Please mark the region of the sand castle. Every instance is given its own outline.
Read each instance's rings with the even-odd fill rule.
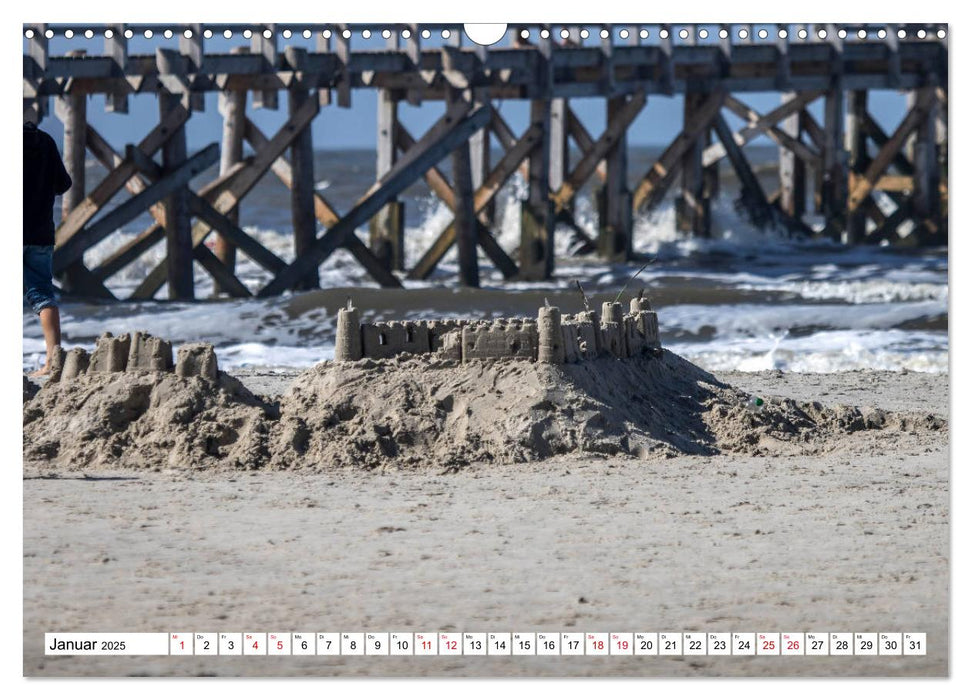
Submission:
[[[417,355],[435,354],[440,357],[465,362],[486,359],[514,358],[549,364],[578,363],[605,355],[624,358],[661,351],[657,315],[645,299],[632,299],[627,314],[619,302],[604,302],[600,316],[592,309],[573,315],[562,315],[557,307],[547,306],[539,309],[537,319],[505,318],[488,321],[473,320],[395,321],[376,323],[361,323],[360,310],[351,306],[338,312],[335,362],[345,362],[366,359],[385,359],[406,353]]]
[[[206,343],[188,343],[180,347],[174,363],[171,342],[143,332],[114,336],[106,331],[98,340],[95,349],[89,354],[83,347],[66,350],[57,347],[53,356],[50,381],[54,382],[102,373],[137,372],[151,372],[174,373],[181,377],[199,377],[215,380],[218,375],[218,365],[213,345]]]

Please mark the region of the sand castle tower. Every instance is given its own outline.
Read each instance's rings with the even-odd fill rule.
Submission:
[[[360,311],[352,306],[348,300],[348,306],[338,311],[335,357],[335,361],[353,361],[362,359],[362,345],[360,315]]]
[[[542,363],[561,364],[565,362],[565,351],[563,343],[563,335],[560,310],[556,307],[546,306],[539,309],[538,318],[538,333],[539,337],[538,350],[538,361]]]

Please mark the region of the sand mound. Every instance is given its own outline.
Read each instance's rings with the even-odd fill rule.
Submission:
[[[24,459],[40,466],[73,469],[106,467],[207,469],[216,467],[257,468],[268,460],[268,416],[275,415],[275,408],[252,394],[236,379],[221,373],[217,380],[154,372],[89,373],[68,381],[48,382],[24,407]]]
[[[220,373],[218,381],[160,373],[92,373],[73,380],[48,384],[24,404],[24,457],[30,463],[70,469],[93,467],[239,469],[426,468],[446,471],[477,461],[509,463],[539,460],[569,452],[663,458],[680,454],[743,453],[757,455],[809,453],[838,449],[851,433],[864,430],[941,430],[948,424],[941,418],[771,398],[757,414],[746,407],[748,395],[666,350],[659,355],[622,359],[607,357],[578,364],[552,365],[520,360],[488,360],[465,363],[428,357],[400,356],[393,359],[321,364],[296,378],[289,392],[274,406],[247,391],[236,379]]]
[[[605,455],[672,456],[679,454],[715,454],[723,451],[765,454],[775,451],[820,451],[834,438],[856,430],[906,426],[916,421],[932,429],[943,427],[941,419],[911,419],[873,410],[838,407],[834,409],[782,399],[773,400],[756,414],[745,408],[749,396],[666,350],[659,357],[604,358],[579,364],[553,365],[514,360],[484,361],[464,364],[415,358],[322,364],[300,376],[282,402],[280,426],[274,431],[273,464],[282,468],[298,465],[323,468],[330,466],[376,467],[392,463],[402,466],[452,468],[476,461],[518,462],[537,460],[564,453],[581,452]]]

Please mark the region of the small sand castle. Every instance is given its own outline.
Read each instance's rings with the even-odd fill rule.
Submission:
[[[213,345],[206,343],[188,343],[180,346],[174,364],[171,342],[143,332],[114,336],[106,331],[97,341],[94,351],[90,354],[83,348],[66,349],[56,348],[52,361],[51,382],[78,378],[83,375],[126,372],[151,372],[174,373],[181,377],[200,377],[216,381],[218,374],[218,365]]]
[[[562,315],[557,307],[547,306],[539,309],[537,319],[505,318],[488,321],[475,320],[397,321],[362,324],[359,310],[350,306],[338,311],[335,362],[346,362],[364,359],[385,359],[406,353],[417,355],[434,354],[442,358],[465,362],[488,359],[513,358],[549,364],[578,363],[605,355],[624,358],[660,352],[657,316],[645,299],[631,299],[629,311],[626,315],[620,302],[604,302],[601,315],[590,309],[574,315]]]

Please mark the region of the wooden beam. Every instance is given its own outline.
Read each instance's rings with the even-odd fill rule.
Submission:
[[[873,189],[875,184],[893,161],[894,157],[904,145],[910,134],[917,128],[927,109],[933,96],[931,91],[924,91],[892,135],[873,159],[862,178],[857,179],[848,199],[848,208],[850,212],[856,210]]]
[[[354,234],[348,237],[345,247],[359,262],[371,276],[376,281],[384,287],[396,287],[401,285],[397,279]],[[328,228],[340,221],[340,216],[325,198],[315,191],[313,197],[315,218],[323,227]],[[269,139],[247,118],[244,131],[245,139],[259,152],[269,144]],[[280,155],[271,167],[273,172],[288,189],[293,186],[293,176],[291,166],[284,157]]]
[[[914,217],[923,222],[928,222],[931,231],[935,231],[941,227],[940,168],[937,141],[937,123],[939,108],[935,88],[922,88],[924,106],[922,116],[915,131],[913,189],[912,194]]]
[[[252,296],[248,288],[205,246],[199,246],[192,249],[192,256],[230,296],[240,298]]]
[[[753,172],[741,148],[736,142],[730,128],[724,119],[720,114],[715,117],[713,125],[716,133],[724,145],[729,159],[739,178],[742,188],[742,202],[748,211],[753,224],[757,226],[764,226],[771,218],[771,208],[768,202],[764,191]]]
[[[55,98],[55,113],[63,125],[63,161],[67,172],[72,182],[70,189],[62,195],[62,219],[67,218],[72,210],[84,201],[86,189],[85,178],[86,137],[87,115],[86,109],[87,95],[82,92],[72,92]],[[61,272],[62,291],[69,293],[83,293],[82,280],[89,278],[77,269],[81,264],[79,260]],[[82,57],[87,53],[83,50],[74,50],[66,54],[73,57]],[[100,295],[100,290],[91,290],[94,295]]]
[[[803,108],[823,94],[819,91],[798,94],[793,98],[765,115],[761,115],[733,96],[726,94],[724,106],[750,123],[734,135],[733,139],[739,146],[743,146],[750,141],[763,134],[767,134],[778,143],[790,149],[809,162],[813,162],[819,160],[819,155],[775,126],[780,121]],[[726,153],[724,145],[718,142],[705,150],[703,165],[708,166],[724,157]]]
[[[115,275],[165,238],[164,225],[156,223],[124,244],[100,262],[98,266],[94,267],[91,271],[94,276],[103,281]]]
[[[363,200],[354,206],[346,215],[315,242],[314,247],[303,256],[292,263],[258,293],[262,297],[277,295],[287,289],[309,269],[318,265],[324,260],[351,235],[356,227],[364,223],[385,204],[405,189],[418,177],[489,121],[492,110],[484,105],[468,115],[468,104],[458,104],[451,107],[447,112],[411,150],[370,190]]]
[[[70,214],[61,223],[56,233],[57,245],[63,246],[92,219],[110,200],[137,172],[137,168],[133,161],[125,161],[109,173]],[[150,158],[189,117],[189,113],[181,104],[165,116],[162,120],[138,145],[138,149]]]
[[[890,138],[876,122],[868,112],[863,116],[863,128],[867,135],[871,138],[878,149],[882,148]],[[914,170],[913,165],[904,155],[902,152],[898,152],[893,158],[892,165],[898,169],[903,175],[912,175]]]
[[[319,110],[319,101],[309,100],[300,107],[295,115],[290,118],[267,144],[265,148],[258,151],[252,161],[242,168],[228,187],[219,192],[212,204],[219,213],[225,214],[235,209],[242,199],[289,146],[303,128],[310,123]],[[152,298],[165,281],[167,265],[167,260],[163,260],[147,275],[133,293],[132,298],[141,299]],[[192,242],[193,248],[203,245],[212,228],[203,222],[197,222],[192,231]]]
[[[567,127],[569,135],[573,138],[579,149],[584,153],[588,152],[593,147],[594,143],[592,137],[579,119],[572,110],[568,107],[566,112],[567,116]],[[596,165],[596,173],[601,182],[606,182],[607,176],[606,163],[602,161]]]
[[[546,280],[552,276],[555,263],[555,223],[549,185],[550,119],[550,105],[548,100],[535,99],[530,102],[530,127],[540,127],[542,135],[528,153],[528,164],[527,195],[521,206],[521,216],[519,258],[520,277],[525,280]]]
[[[293,185],[290,189],[291,201],[291,217],[294,234],[294,255],[298,258],[311,248],[317,236],[314,208],[315,179],[314,172],[314,157],[311,122],[302,129],[291,145],[291,165],[293,176]],[[289,92],[288,109],[292,118],[298,111],[300,107],[312,98],[308,90],[299,88],[291,88]],[[298,283],[297,288],[304,290],[320,288],[318,269],[314,268]],[[299,50],[294,47],[287,47],[288,56],[295,56]]]
[[[540,128],[534,126],[527,130],[512,148],[505,153],[483,184],[476,192],[473,200],[476,213],[482,211],[516,170],[521,162],[535,146],[542,134]],[[454,226],[450,224],[429,248],[409,274],[408,279],[427,279],[455,241],[456,232]]]
[[[614,108],[605,130],[598,140],[585,150],[584,155],[567,177],[560,188],[552,197],[557,212],[565,208],[596,170],[598,166],[610,152],[614,154],[624,139],[627,129],[643,108],[647,101],[645,93],[639,93],[627,101],[614,103]]]
[[[659,158],[638,185],[633,194],[633,209],[637,211],[643,209],[652,209],[661,199],[673,180],[674,173],[680,166],[681,157],[695,142],[704,130],[708,128],[721,106],[724,99],[724,93],[718,92],[709,95],[680,133]]]
[[[190,192],[189,197],[190,211],[232,243],[255,262],[270,272],[276,274],[286,266],[285,262],[245,232],[233,221],[227,215],[220,212],[205,198]],[[227,270],[232,271],[224,262],[220,261]]]
[[[897,230],[904,222],[912,217],[912,202],[908,200],[899,206],[890,215],[885,218],[884,222],[868,234],[863,242],[869,243],[878,244],[885,240],[892,243],[898,239]]]
[[[603,204],[598,235],[598,251],[601,259],[627,261],[633,256],[633,217],[630,192],[628,186],[628,162],[627,129],[648,100],[643,92],[628,98],[622,94],[607,100],[607,128],[598,143],[608,136],[609,148],[605,151],[608,176],[603,189]],[[581,162],[597,158],[597,146],[586,154]],[[594,162],[590,162],[591,172],[596,166]]]
[[[495,196],[499,189],[494,189],[492,197],[485,201],[483,208],[474,212],[478,221],[476,227],[478,244],[507,280],[518,276],[518,268],[515,263],[495,241],[490,232],[489,225],[490,220],[488,213],[495,203]],[[439,169],[434,167],[425,172],[424,176],[432,191],[453,213],[456,208],[456,197],[451,185]],[[426,279],[454,241],[454,227],[450,224],[428,250],[434,250],[439,241],[448,240],[447,245],[421,279]],[[409,132],[399,122],[398,127],[398,146],[404,150],[411,148],[415,142]],[[491,173],[486,173],[474,191],[478,192],[490,181]],[[409,275],[409,279],[415,279],[414,271]],[[514,172],[517,164],[513,163],[512,167]],[[422,265],[419,263],[416,270]]]
[[[566,113],[568,109],[568,101],[564,98],[558,98],[550,101],[550,124],[549,187],[552,192],[560,191],[569,175],[569,154],[568,133],[566,121]],[[572,193],[566,197],[568,202],[572,198]]]
[[[864,171],[869,163],[869,159],[866,147],[866,133],[863,127],[864,116],[867,112],[867,92],[863,90],[854,90],[849,93],[847,106],[845,135],[846,147],[849,156],[847,165],[851,189],[855,175]],[[855,244],[863,240],[866,234],[866,225],[867,213],[862,207],[847,216],[844,243]]]
[[[93,224],[80,231],[64,244],[56,249],[53,258],[53,266],[55,273],[65,270],[73,262],[81,257],[86,250],[141,214],[152,205],[187,185],[194,177],[216,162],[219,156],[218,144],[211,144],[166,174],[156,182],[127,200]]]
[[[703,156],[709,129],[703,129],[691,146],[687,148],[681,159],[681,191],[676,201],[676,226],[679,231],[691,233],[693,236],[710,237],[710,202],[706,196],[705,188]],[[705,96],[699,93],[687,93],[684,98],[684,123],[688,124],[696,110],[703,107]]]
[[[760,124],[761,116],[745,103],[730,94],[726,99],[725,106],[741,118],[750,120],[750,123],[759,124],[758,130],[749,131],[748,128],[736,133],[734,139],[739,145],[743,146],[757,136],[763,133],[780,146],[791,151],[808,164],[817,167],[820,160],[820,154],[798,139],[791,136],[784,130],[778,126],[767,124]],[[711,151],[706,150],[705,164],[709,166],[720,153],[724,156],[724,148],[720,143],[710,147]],[[782,121],[799,110],[794,110],[777,121]]]
[[[454,222],[458,247],[459,267],[459,280],[461,285],[471,287],[479,287],[479,272],[477,254],[477,222],[474,209],[471,167],[471,157],[467,140],[457,146],[452,155],[452,166],[456,204]]]
[[[801,221],[805,212],[806,196],[806,164],[804,160],[796,156],[792,150],[780,146],[779,153],[779,165],[780,195],[779,206],[780,210],[790,217]],[[804,110],[800,109],[781,120],[779,128],[794,140],[800,140],[804,128],[802,116]],[[788,103],[794,97],[794,93],[783,93],[782,98],[783,103]]]
[[[91,273],[103,281],[115,274],[132,262],[164,238],[164,207],[158,203],[148,208],[156,222],[148,229],[124,244],[104,259]],[[87,131],[87,142],[88,148],[108,171],[115,168],[124,160],[103,138],[100,134],[89,125]],[[200,195],[210,197],[229,184],[244,166],[244,162],[238,162],[212,182],[201,188]],[[146,178],[137,175],[126,183],[126,188],[135,195],[143,192],[147,186]],[[125,151],[130,154],[141,152],[129,146]]]
[[[845,222],[844,200],[848,187],[847,169],[843,155],[844,139],[843,133],[844,127],[843,84],[837,76],[830,90],[826,91],[824,107],[824,145],[821,152],[822,156],[821,170],[822,178],[819,191],[820,212],[826,219],[826,234],[837,240],[841,239]]]
[[[375,256],[389,270],[401,270],[404,266],[404,226],[401,202],[393,200],[379,211],[370,222],[370,247]],[[376,179],[382,178],[393,166],[396,158],[396,133],[398,103],[391,90],[379,89],[377,96],[377,108]]]
[[[171,179],[164,177],[142,194],[134,196],[130,202],[146,195],[155,188],[162,188],[167,181],[172,185],[165,195],[165,218],[167,269],[167,283],[169,298],[175,300],[190,300],[194,298],[193,251],[191,223],[186,190],[182,188],[193,177],[218,159],[218,145],[213,144],[198,155],[206,154],[198,159],[187,159],[187,138],[184,124],[173,131],[172,135],[162,146],[162,169],[166,176],[171,175]],[[165,115],[181,105],[181,97],[161,91],[158,96],[160,119],[164,119]],[[195,166],[185,167],[194,162]]]
[[[218,102],[218,110],[223,117],[222,132],[222,143],[220,163],[220,174],[227,172],[237,163],[243,159],[243,136],[245,125],[247,92],[239,90],[224,90],[219,93]],[[236,270],[236,250],[232,242],[224,235],[217,235],[213,248],[214,255],[232,272]],[[235,210],[225,215],[233,225],[239,225],[239,211]],[[233,54],[249,53],[249,47],[239,46],[232,49]],[[226,291],[217,284],[213,290],[217,295]]]

